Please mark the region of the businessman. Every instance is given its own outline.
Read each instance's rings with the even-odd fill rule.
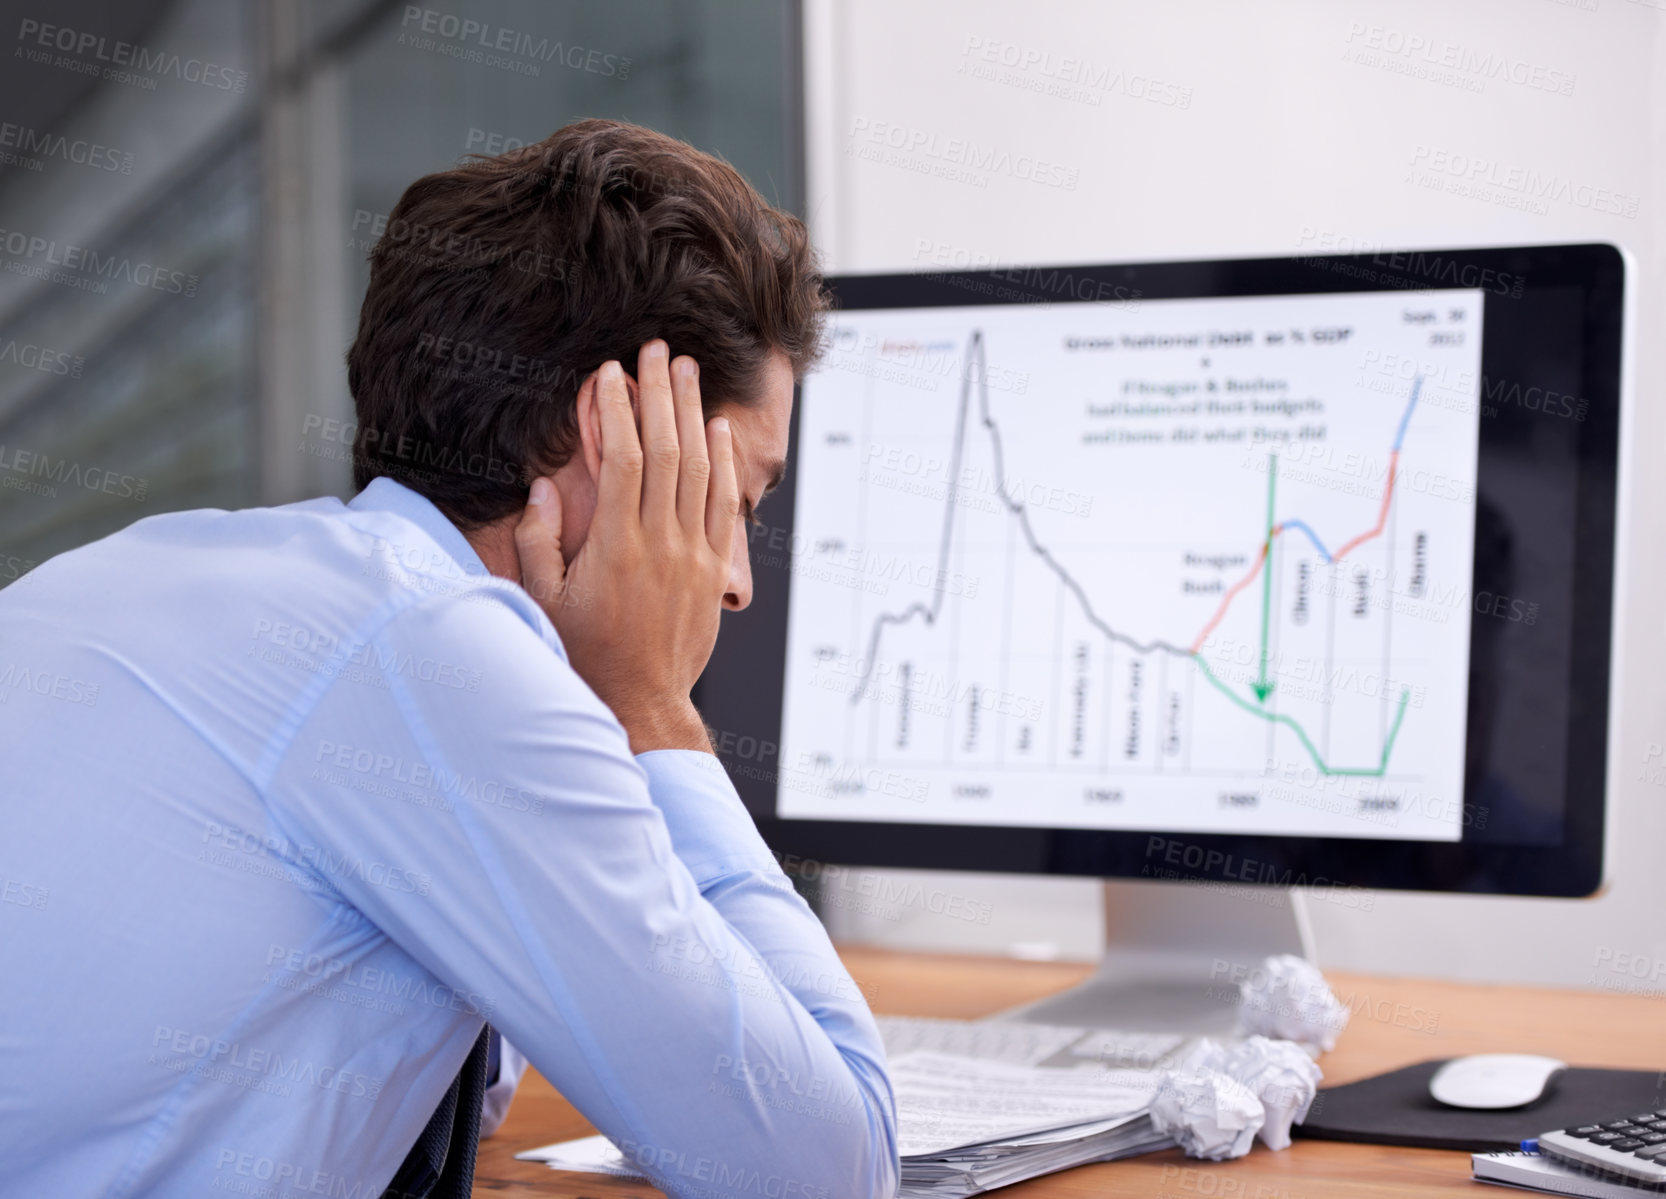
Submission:
[[[817,355],[826,295],[802,224],[768,205],[730,166],[669,138],[615,122],[580,121],[536,145],[417,180],[388,215],[349,359],[356,497],[233,512],[206,510],[154,517],[44,564],[0,597],[0,1194],[52,1196],[466,1196],[477,1134],[498,1120],[525,1055],[656,1184],[675,1196],[858,1198],[893,1195],[898,1175],[894,1105],[873,1020],[818,923],[781,874],[714,756],[688,693],[712,650],[721,611],[750,601],[745,522],[783,472],[794,380]]]

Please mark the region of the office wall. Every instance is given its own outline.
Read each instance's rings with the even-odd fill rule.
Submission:
[[[469,155],[536,141],[578,117],[610,117],[646,124],[729,158],[779,204],[800,206],[795,3],[687,0],[607,0],[555,6],[538,0],[463,0],[411,5],[394,0],[0,0],[0,36],[7,59],[0,94],[0,588],[52,556],[162,511],[284,502],[352,490],[344,352],[352,340],[377,228],[409,182]],[[106,57],[120,44],[143,46],[156,69],[117,71]],[[489,36],[523,48],[506,58],[465,43]]]
[[[1588,902],[1378,892],[1367,905],[1307,903],[1325,967],[1490,980],[1665,990],[1666,786],[1648,747],[1666,740],[1662,590],[1666,577],[1666,473],[1658,468],[1666,419],[1659,397],[1666,363],[1656,332],[1666,317],[1666,153],[1666,3],[1661,0],[1409,0],[1395,4],[1334,0],[1004,3],[999,0],[810,0],[805,13],[810,221],[834,269],[851,271],[1311,252],[1399,247],[1613,240],[1634,256],[1633,410],[1627,447],[1631,481],[1624,502],[1606,888]],[[957,875],[930,882],[975,903],[980,920],[945,918],[920,905],[839,904],[826,913],[836,934],[900,945],[1090,955],[1100,935],[1097,885],[1089,881]],[[933,173],[944,160],[873,152],[897,128],[942,144],[956,137],[1054,165],[1040,182],[1009,170]],[[1567,179],[1567,197],[1537,201],[1506,182],[1529,172]],[[1092,64],[1069,88],[1067,58]]]

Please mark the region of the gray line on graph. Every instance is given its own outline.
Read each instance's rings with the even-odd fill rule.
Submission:
[[[1016,519],[1033,554],[1042,559],[1075,598],[1085,618],[1107,639],[1124,645],[1143,655],[1160,651],[1191,659],[1192,650],[1158,639],[1142,642],[1109,626],[1095,611],[1084,589],[1038,540],[1030,525],[1026,504],[1007,495],[1003,449],[999,428],[989,413],[982,331],[973,330],[967,346],[962,392],[957,412],[942,531],[939,544],[936,573],[930,604],[915,600],[899,612],[884,612],[875,618],[850,703],[859,703],[867,680],[876,665],[880,640],[886,625],[904,625],[917,616],[928,626],[935,625],[943,605],[968,414],[972,391],[974,359],[977,365],[979,418],[990,437],[994,463],[995,495]]]

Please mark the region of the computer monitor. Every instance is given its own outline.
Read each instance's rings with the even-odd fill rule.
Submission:
[[[840,276],[826,359],[802,382],[788,476],[752,534],[754,605],[730,616],[697,695],[741,796],[784,860],[1280,886],[1395,888],[1581,897],[1601,882],[1620,435],[1624,256],[1605,244]]]

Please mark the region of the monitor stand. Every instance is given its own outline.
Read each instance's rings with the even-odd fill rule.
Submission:
[[[1081,984],[1047,998],[1001,1013],[997,1018],[1070,1026],[1194,1034],[1228,1035],[1235,1030],[1239,984],[1271,954],[1292,954],[1312,959],[1312,936],[1302,898],[1291,889],[1242,885],[1107,881],[1104,885],[1106,951],[1093,975]]]

